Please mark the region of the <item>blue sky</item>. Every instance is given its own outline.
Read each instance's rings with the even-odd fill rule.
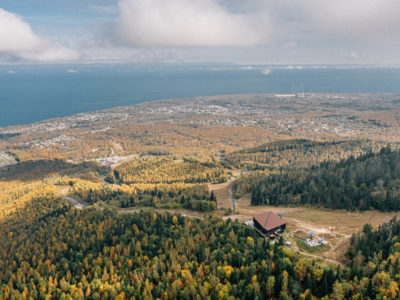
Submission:
[[[101,13],[102,9],[96,9],[97,6],[99,8],[104,7],[103,13],[106,8],[115,8],[117,1],[111,0],[55,0],[2,0],[1,4],[2,8],[21,15],[28,19],[32,19],[43,18],[43,22],[47,18],[51,18],[60,17],[64,19],[70,18],[83,20],[84,18],[100,19],[104,17]]]
[[[2,0],[0,6],[8,11],[22,16],[32,27],[38,34],[44,35],[50,37],[73,37],[77,35],[90,37],[93,33],[93,26],[113,21],[116,17],[117,13],[116,9],[117,1],[109,0],[97,0],[93,1],[85,0],[21,0]]]
[[[107,62],[121,61],[136,62],[215,62],[283,64],[399,64],[400,30],[400,0],[339,0],[331,1],[309,0],[298,1],[288,0],[84,0],[1,0],[0,5],[0,62],[58,62],[63,61],[86,62],[96,61]]]

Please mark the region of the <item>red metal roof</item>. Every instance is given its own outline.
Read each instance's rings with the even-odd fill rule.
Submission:
[[[276,228],[285,224],[286,224],[286,221],[285,221],[280,217],[276,214],[272,212],[264,212],[266,213],[261,213],[253,216],[253,219],[256,221],[267,230],[272,230]]]

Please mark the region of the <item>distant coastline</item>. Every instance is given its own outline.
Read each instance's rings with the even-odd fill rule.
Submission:
[[[81,64],[72,66],[66,65],[0,65],[0,127],[32,123],[44,120],[115,107],[165,99],[234,94],[293,94],[305,92],[340,93],[400,93],[400,68],[341,66],[284,66],[195,64],[177,65],[169,64],[136,65],[110,64],[96,65]]]

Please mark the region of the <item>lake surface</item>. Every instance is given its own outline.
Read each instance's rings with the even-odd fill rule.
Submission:
[[[230,94],[275,93],[317,92],[400,92],[400,68],[362,68],[337,66],[333,67],[319,66],[258,66],[247,65],[153,64],[104,64],[100,65],[86,64],[74,65],[0,65],[0,126],[5,126],[30,123],[46,119],[119,106],[130,105],[147,101],[171,98],[190,97]]]

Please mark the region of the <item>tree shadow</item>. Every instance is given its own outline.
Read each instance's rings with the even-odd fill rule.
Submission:
[[[56,159],[52,160],[48,160],[26,161],[4,167],[0,171],[0,180],[5,181],[13,181],[17,180],[24,181],[42,180],[46,178],[65,176],[77,177],[84,179],[94,179],[102,178],[108,174],[111,171],[109,167],[101,166],[96,162],[84,162],[76,164],[70,163],[60,159]]]

